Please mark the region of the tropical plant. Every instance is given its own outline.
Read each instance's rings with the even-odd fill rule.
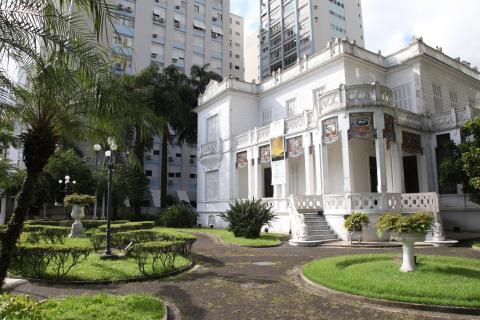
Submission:
[[[345,228],[349,231],[362,231],[363,227],[367,227],[369,222],[369,218],[367,214],[363,213],[353,212],[349,215],[348,215],[344,222],[344,224]]]
[[[41,311],[38,307],[37,302],[25,295],[12,295],[5,293],[0,296],[0,319],[4,319],[9,320],[9,319],[28,320],[46,320],[47,318]]]
[[[75,193],[67,196],[64,199],[64,205],[67,206],[79,205],[80,206],[86,206],[94,203],[95,201],[95,197],[90,195],[83,194],[79,194]]]
[[[185,203],[178,204],[171,206],[165,210],[161,214],[160,221],[163,225],[167,227],[186,228],[191,228],[196,225],[197,221],[198,214],[195,212],[190,204],[183,202]]]
[[[381,238],[385,232],[389,232],[391,235],[391,237],[398,237],[403,234],[420,233],[425,234],[430,229],[433,222],[433,216],[427,213],[417,213],[409,215],[405,215],[393,213],[388,213],[381,216],[378,220],[376,226],[378,236]]]
[[[446,184],[450,183],[463,185],[463,191],[472,202],[480,204],[480,118],[475,118],[463,126],[462,133],[466,140],[457,146],[452,142],[448,145],[449,151],[446,153],[450,155],[440,165],[440,180],[441,184]]]
[[[230,208],[226,212],[219,215],[223,220],[229,223],[227,230],[231,231],[235,237],[255,238],[259,238],[261,230],[264,225],[270,226],[272,222],[276,219],[272,209],[268,204],[264,203],[259,199],[258,200],[252,199],[238,201],[236,199],[234,204],[230,204]]]

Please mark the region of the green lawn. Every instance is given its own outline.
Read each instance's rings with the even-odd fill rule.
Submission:
[[[418,266],[415,272],[405,273],[399,272],[399,266],[394,260],[395,255],[373,254],[371,255],[360,255],[342,256],[316,260],[305,265],[303,269],[304,275],[312,281],[333,289],[367,297],[397,301],[439,305],[471,307],[480,307],[480,260],[453,257],[433,256],[417,256]]]
[[[223,242],[230,244],[243,246],[254,247],[261,247],[276,246],[280,244],[281,242],[278,236],[273,234],[262,234],[260,239],[249,239],[242,237],[234,237],[233,233],[223,229],[196,228],[189,229],[187,228],[184,229],[180,228],[156,228],[154,229],[166,232],[170,232],[202,233],[206,233],[216,235],[220,237]]]
[[[479,248],[480,248],[480,242],[475,242],[473,245],[474,247]]]
[[[161,299],[146,295],[113,296],[115,295],[97,295],[93,296],[70,297],[59,300],[51,300],[40,304],[39,308],[45,315],[46,319],[57,320],[89,320],[93,319],[98,320],[161,320],[164,314],[164,305]]]

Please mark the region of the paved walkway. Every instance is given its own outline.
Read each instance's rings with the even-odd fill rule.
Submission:
[[[266,249],[244,248],[214,243],[211,239],[204,235],[199,235],[199,239],[193,248],[199,265],[192,271],[167,280],[102,286],[59,286],[51,287],[28,284],[17,287],[14,292],[32,295],[40,299],[68,295],[91,294],[106,292],[118,294],[146,292],[163,297],[175,303],[179,308],[184,319],[200,320],[233,319],[259,319],[263,320],[278,319],[392,319],[471,319],[473,317],[449,317],[443,314],[382,308],[345,301],[336,301],[323,298],[295,284],[289,274],[292,269],[315,258],[355,253],[382,252],[400,252],[398,248],[374,249],[330,248],[321,247],[311,248],[298,248],[284,244],[279,247]],[[480,259],[480,252],[464,247],[457,248],[422,248],[417,251],[426,254],[457,255]]]

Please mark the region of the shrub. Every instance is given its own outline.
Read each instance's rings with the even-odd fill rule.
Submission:
[[[46,318],[43,314],[39,309],[37,303],[27,296],[21,295],[12,295],[5,293],[0,296],[0,319],[5,320],[46,320]]]
[[[164,270],[170,270],[174,269],[176,257],[181,253],[183,245],[183,241],[158,241],[156,242],[150,242],[134,244],[127,253],[127,255],[135,259],[140,273],[146,274],[145,268],[148,261],[151,261],[152,265],[152,270],[157,270],[159,261]]]
[[[184,228],[191,228],[196,225],[198,216],[191,206],[192,205],[185,203],[177,204],[173,205],[163,211],[160,220],[162,224],[167,227]]]
[[[431,227],[433,221],[433,217],[429,214],[425,213],[417,213],[409,215],[393,214],[388,213],[381,216],[377,222],[376,227],[378,236],[382,237],[385,232],[390,232],[391,237],[395,237],[403,233],[426,233]]]
[[[42,241],[46,243],[50,243],[52,244],[59,243],[64,244],[66,237],[70,234],[70,229],[66,227],[49,226],[35,225],[25,225],[23,230],[27,233],[27,239],[26,239],[28,243],[38,243]]]
[[[0,244],[1,244],[7,229],[6,225],[0,225]]]
[[[146,221],[142,222],[130,222],[119,224],[112,224],[111,227],[111,231],[112,233],[128,231],[135,230],[152,229],[155,225],[156,224],[152,221]],[[98,228],[98,231],[103,232],[107,231],[106,230],[106,225],[103,225]]]
[[[363,227],[367,226],[369,222],[369,218],[367,214],[363,213],[352,212],[345,220],[344,223],[345,228],[349,231],[362,231]]]
[[[25,225],[41,225],[54,226],[71,227],[71,226],[73,222],[72,220],[29,220],[25,222]],[[82,224],[84,228],[84,229],[88,230],[92,229],[96,229],[101,226],[106,224],[108,222],[105,220],[81,220]],[[128,220],[116,220],[111,222],[113,224],[121,224],[129,222]]]
[[[51,266],[55,272],[55,276],[58,280],[63,277],[79,262],[87,258],[91,251],[91,249],[87,247],[70,246],[51,244],[40,244],[32,245],[29,244],[25,245],[17,245],[16,254],[13,263],[13,269],[18,273],[25,276],[41,278],[49,266]]]
[[[64,205],[66,206],[70,206],[77,205],[84,206],[89,205],[95,203],[95,197],[93,196],[88,195],[84,194],[79,194],[75,193],[70,195],[69,195],[64,198]]]
[[[261,228],[265,225],[271,225],[271,222],[276,218],[272,211],[271,207],[259,200],[252,199],[254,200],[237,201],[236,199],[234,205],[230,204],[230,209],[220,215],[221,218],[229,223],[227,230],[232,231],[235,237],[258,238],[260,237]]]

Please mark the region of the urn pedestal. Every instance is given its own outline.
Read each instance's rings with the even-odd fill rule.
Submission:
[[[401,266],[400,271],[404,272],[408,272],[415,271],[416,265],[414,255],[414,242],[421,242],[425,241],[425,234],[419,233],[410,233],[408,234],[401,234],[397,237],[397,240],[402,242],[403,254],[403,258]]]
[[[85,217],[84,208],[86,206],[80,205],[74,205],[72,206],[72,210],[71,217],[76,221],[72,224],[71,231],[69,237],[74,238],[84,237],[84,229],[82,224],[80,220]]]

